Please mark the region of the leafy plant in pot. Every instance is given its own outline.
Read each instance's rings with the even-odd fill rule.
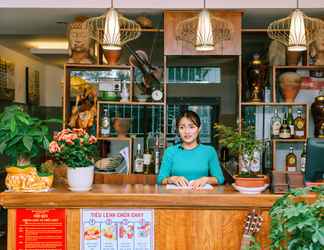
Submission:
[[[298,250],[317,250],[324,249],[324,219],[323,215],[324,207],[324,185],[317,187],[309,187],[297,189],[293,189],[284,195],[275,202],[270,211],[271,222],[270,235],[271,242],[270,247],[271,250],[295,249]],[[314,197],[310,198],[305,195],[310,193],[311,191]]]
[[[47,124],[55,122],[56,123],[61,122],[56,119],[42,120],[30,116],[20,107],[16,105],[12,105],[5,108],[3,112],[0,115],[0,153],[8,157],[9,157],[11,165],[6,167],[7,176],[6,177],[6,185],[9,190],[18,191],[30,191],[50,188],[54,177],[45,173],[41,174],[38,173],[36,168],[31,163],[31,159],[39,155],[43,149],[47,149],[49,142],[49,130]]]
[[[95,136],[91,135],[91,136],[83,129],[63,129],[52,139],[54,139],[49,145],[48,149],[54,160],[59,163],[67,166],[67,177],[70,191],[87,191],[91,189],[93,181],[94,173],[94,162],[97,150],[96,144],[97,140]]]
[[[245,129],[239,130],[234,128],[219,124],[215,124],[214,127],[216,130],[216,135],[219,139],[219,143],[227,147],[231,153],[238,157],[239,167],[239,174],[234,177],[236,185],[246,187],[260,187],[265,185],[267,181],[267,177],[263,175],[259,174],[261,169],[261,153],[263,146],[261,140],[255,140],[254,129],[250,127]]]

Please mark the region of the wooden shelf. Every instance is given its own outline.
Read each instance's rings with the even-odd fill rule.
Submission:
[[[121,69],[130,70],[132,67],[129,65],[117,65],[99,64],[65,64],[65,67],[68,68],[85,68],[83,69],[88,70],[90,68],[98,68],[115,69]]]
[[[296,103],[286,102],[288,103],[280,102],[273,102],[269,103],[257,102],[242,102],[241,105],[244,106],[307,106],[307,104],[305,103]]]
[[[299,142],[305,142],[307,139],[306,138],[302,139],[296,139],[293,138],[289,139],[272,139],[272,141],[279,143],[281,142],[282,143]]]
[[[133,139],[130,137],[125,138],[109,137],[103,137],[99,136],[98,138],[97,136],[97,140],[101,140],[112,141],[130,141]]]
[[[100,100],[99,102],[98,100],[98,104],[103,104],[120,105],[148,105],[155,106],[153,105],[162,106],[165,104],[162,102],[144,102],[130,101],[126,102],[116,101],[106,101]]]
[[[298,65],[300,66],[296,65],[290,66],[284,65],[286,66],[274,66],[274,69],[324,69],[324,65]]]

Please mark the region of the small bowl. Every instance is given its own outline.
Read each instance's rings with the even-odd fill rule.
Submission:
[[[150,96],[151,95],[137,95],[136,97],[138,101],[142,102],[146,102]]]

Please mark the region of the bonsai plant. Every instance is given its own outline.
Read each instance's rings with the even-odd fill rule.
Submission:
[[[50,143],[48,149],[49,153],[52,155],[54,160],[59,163],[67,166],[67,177],[70,190],[75,191],[86,191],[90,190],[92,185],[94,173],[94,165],[93,167],[94,158],[96,155],[97,150],[96,145],[97,140],[95,136],[91,135],[91,136],[83,129],[75,129],[64,129],[57,134]]]
[[[46,149],[49,143],[49,132],[46,124],[52,122],[60,122],[56,119],[42,120],[30,116],[24,112],[22,108],[16,105],[5,107],[4,111],[0,115],[0,154],[6,155],[10,160],[11,166],[6,168],[8,174],[6,178],[6,184],[9,189],[20,190],[24,188],[29,189],[37,189],[41,187],[40,177],[38,178],[36,169],[30,163],[31,159],[38,155],[42,149]],[[23,182],[30,178],[27,185]],[[16,176],[20,181],[15,181]]]
[[[236,177],[236,184],[240,186],[245,186],[249,187],[254,186],[263,186],[265,183],[265,176],[259,175],[261,168],[261,151],[263,147],[262,141],[255,139],[254,131],[251,127],[244,129],[240,131],[234,128],[219,124],[215,124],[214,127],[217,130],[216,135],[219,139],[219,143],[227,147],[231,153],[238,157],[239,165],[239,173]],[[240,177],[244,178],[248,178],[259,179],[252,182],[238,183]]]
[[[298,189],[293,189],[288,193],[287,193],[275,202],[270,211],[271,221],[270,237],[271,241],[270,250],[278,250],[289,249],[300,250],[317,250],[324,249],[324,185],[317,187],[309,187]],[[315,193],[316,197],[315,201],[311,202],[302,197],[310,192],[310,191]]]

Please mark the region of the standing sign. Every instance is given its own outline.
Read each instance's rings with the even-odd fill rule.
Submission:
[[[42,249],[53,250],[66,250],[66,220],[65,209],[28,209],[20,208],[16,210],[16,250],[22,250],[29,249],[38,250]]]
[[[80,245],[82,250],[154,250],[154,215],[152,209],[81,209],[81,241]]]

